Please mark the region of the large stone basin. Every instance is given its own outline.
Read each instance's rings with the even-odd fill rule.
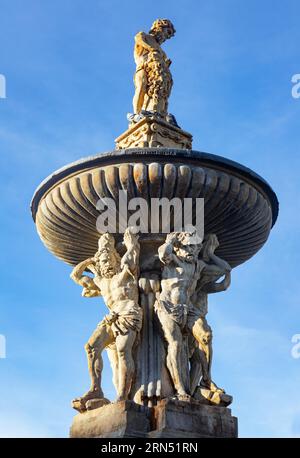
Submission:
[[[217,254],[228,261],[233,268],[252,257],[265,243],[276,220],[278,212],[278,203],[275,193],[264,179],[249,169],[237,163],[219,156],[197,151],[165,148],[141,148],[108,152],[85,158],[63,167],[45,179],[37,189],[32,200],[32,213],[39,234],[46,247],[58,258],[72,265],[94,255],[97,249],[98,232],[96,226],[96,220],[99,213],[95,206],[100,198],[111,197],[117,201],[119,190],[127,190],[129,199],[133,197],[170,197],[204,197],[205,233],[215,233],[220,243]],[[165,234],[149,235],[145,234],[140,237],[142,252],[141,266],[163,241]]]

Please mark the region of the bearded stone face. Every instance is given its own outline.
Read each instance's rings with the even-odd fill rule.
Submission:
[[[161,44],[170,38],[174,35],[171,29],[167,27],[163,27],[156,31],[155,36],[158,42]]]
[[[104,250],[99,254],[98,259],[98,266],[102,277],[109,278],[113,277],[118,271],[118,266],[119,268],[118,262],[114,253],[109,252],[109,250]]]
[[[196,245],[178,245],[180,246],[175,246],[174,249],[176,256],[181,260],[187,262],[192,263],[196,261],[198,255],[199,249]]]

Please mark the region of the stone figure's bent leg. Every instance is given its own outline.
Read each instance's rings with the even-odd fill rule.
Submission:
[[[133,107],[134,113],[140,113],[143,107],[144,98],[146,94],[147,88],[147,78],[146,73],[144,69],[141,69],[136,72],[134,76],[135,92],[133,100]]]
[[[201,361],[202,369],[202,376],[201,385],[206,388],[212,391],[218,391],[223,392],[224,390],[220,389],[212,380],[211,376],[212,354],[212,332],[210,327],[207,322],[205,317],[201,317],[195,320],[191,328],[192,333],[199,345],[199,351],[198,355]]]
[[[101,388],[101,376],[103,367],[102,352],[105,348],[114,341],[114,336],[108,324],[103,320],[96,329],[85,346],[85,349],[87,354],[89,375],[91,379],[91,387],[82,397],[78,398],[73,401],[73,407],[79,402],[83,407],[87,401],[91,399],[100,399],[104,398],[103,392]]]
[[[117,401],[126,400],[128,398],[132,384],[134,373],[135,367],[132,352],[133,347],[137,334],[138,333],[130,329],[126,335],[119,334],[116,338],[116,347],[118,355],[118,394]]]
[[[113,343],[106,348],[107,354],[112,368],[113,378],[113,383],[117,393],[118,393],[119,387],[119,363],[117,349],[115,343]]]
[[[203,360],[201,356],[199,348],[195,348],[191,357],[190,358],[190,381],[191,395],[193,395],[198,385],[202,375]]]
[[[188,395],[184,386],[183,380],[181,372],[181,352],[183,344],[183,339],[181,330],[179,325],[174,321],[170,315],[162,309],[158,309],[157,312],[164,334],[166,340],[168,345],[167,352],[167,367],[169,371],[176,391],[178,396],[187,397]]]

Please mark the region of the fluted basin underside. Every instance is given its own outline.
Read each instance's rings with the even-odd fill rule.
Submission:
[[[127,190],[129,200],[133,197],[165,197],[169,198],[204,197],[205,233],[215,233],[218,237],[220,244],[217,254],[229,262],[234,267],[248,260],[260,249],[267,239],[270,231],[276,220],[278,212],[278,204],[276,196],[268,184],[255,173],[239,164],[221,157],[196,151],[159,148],[144,148],[115,151],[86,158],[71,164],[59,170],[45,180],[36,191],[32,203],[32,212],[40,237],[48,249],[58,258],[73,265],[93,255],[96,251],[99,234],[96,228],[96,220],[99,215],[96,205],[100,198],[109,197],[118,200],[119,190]]]

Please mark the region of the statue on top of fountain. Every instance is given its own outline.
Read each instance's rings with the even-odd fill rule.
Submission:
[[[136,69],[134,77],[135,92],[133,100],[133,113],[128,116],[130,122],[137,122],[145,116],[149,116],[154,115],[176,126],[177,124],[174,116],[168,113],[168,99],[170,95],[173,83],[172,76],[169,69],[171,62],[161,47],[162,43],[174,36],[176,30],[170,20],[166,19],[157,19],[152,26],[149,33],[142,32],[138,32],[135,37],[134,57],[136,65]]]
[[[167,19],[156,19],[148,33],[141,31],[135,35],[134,57],[136,65],[134,80],[135,91],[133,99],[133,113],[127,113],[129,128],[116,139],[116,149],[122,149],[143,147],[164,147],[186,149],[192,149],[192,135],[180,128],[174,115],[168,112],[168,101],[173,85],[173,81],[170,69],[171,61],[167,56],[161,46],[165,41],[175,35],[175,29],[171,21]]]

